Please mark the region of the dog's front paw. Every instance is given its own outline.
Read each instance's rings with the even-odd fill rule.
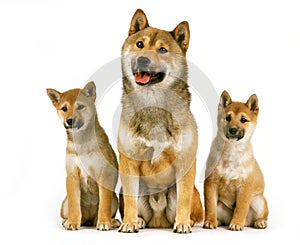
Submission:
[[[261,229],[265,229],[267,226],[267,221],[262,219],[259,219],[255,221],[253,226],[255,227],[253,228]]]
[[[241,231],[243,228],[243,226],[239,224],[234,223],[230,223],[230,224],[228,228],[229,230],[234,231]]]
[[[79,229],[81,224],[80,225],[80,221],[74,222],[67,219],[65,219],[62,224],[66,230],[77,230]]]
[[[180,234],[187,233],[191,233],[192,231],[191,225],[189,224],[174,224],[173,231],[175,233],[182,233]]]
[[[97,230],[104,231],[109,231],[111,228],[111,223],[99,222],[96,226]]]
[[[204,225],[203,223],[203,228],[210,229],[216,229],[217,227],[217,221],[205,220]]]
[[[121,225],[118,231],[120,232],[129,233],[135,233],[139,231],[138,224],[139,223],[134,222],[130,223],[126,223],[126,222],[122,224]]]

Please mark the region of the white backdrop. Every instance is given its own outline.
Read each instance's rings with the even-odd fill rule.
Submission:
[[[1,118],[0,122],[1,136],[1,170],[0,187],[1,201],[0,244],[30,243],[35,244],[98,244],[104,242],[121,242],[133,244],[147,241],[176,243],[189,242],[203,244],[224,244],[257,243],[277,241],[284,242],[288,239],[299,240],[299,215],[296,190],[299,177],[299,113],[297,84],[300,80],[299,66],[300,62],[300,7],[296,1],[266,1],[262,0],[244,1],[194,1],[190,0],[180,1],[114,1],[72,1],[62,0],[43,1],[35,0],[29,1],[1,0],[0,5],[0,44]],[[131,17],[137,8],[141,8],[146,12],[150,25],[171,31],[182,19],[190,23],[191,37],[187,58],[207,76],[219,95],[225,88],[235,100],[246,101],[252,93],[256,93],[260,101],[260,112],[258,125],[253,140],[255,155],[264,173],[266,185],[265,193],[269,203],[269,227],[265,230],[246,229],[241,232],[230,232],[225,229],[205,230],[199,226],[194,228],[192,234],[186,235],[173,234],[170,230],[144,230],[137,234],[122,234],[115,231],[99,232],[94,229],[85,229],[75,232],[64,231],[60,224],[59,210],[61,202],[65,195],[65,175],[64,160],[66,137],[64,130],[46,93],[47,86],[62,91],[76,87],[82,87],[99,68],[119,57],[122,44],[127,35]],[[198,93],[193,93],[192,109],[199,127],[198,171],[197,185],[203,199],[202,181],[200,177],[209,149],[213,134],[213,126],[206,107]],[[119,104],[121,89],[120,81],[114,85],[99,103],[99,119],[115,148],[112,120],[113,113]]]

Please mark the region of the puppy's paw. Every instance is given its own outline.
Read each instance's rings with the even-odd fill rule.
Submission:
[[[137,222],[139,230],[140,229],[144,229],[146,227],[146,223],[144,219],[140,217],[138,217],[138,222]]]
[[[259,219],[255,221],[253,226],[255,227],[253,228],[261,229],[265,229],[267,226],[267,221],[262,219]]]
[[[80,221],[74,222],[67,219],[65,219],[62,224],[66,230],[77,230],[79,229],[81,224]]]
[[[111,223],[109,223],[105,222],[107,223],[103,222],[104,223],[100,222],[96,225],[97,230],[104,231],[109,231],[111,228]]]
[[[203,223],[203,228],[210,229],[216,229],[218,225],[218,222],[217,221],[205,220],[204,225]]]
[[[192,231],[192,229],[190,224],[174,224],[173,231],[175,233],[179,233],[184,234],[193,232]]]
[[[120,227],[121,223],[118,219],[112,218],[111,221],[111,226],[113,229],[118,228]]]
[[[234,231],[241,231],[243,228],[243,226],[239,224],[234,223],[230,223],[230,224],[228,228],[229,230]]]
[[[135,233],[139,231],[138,224],[139,223],[133,222],[129,223],[125,223],[121,224],[121,225],[118,231],[120,232],[129,233]]]

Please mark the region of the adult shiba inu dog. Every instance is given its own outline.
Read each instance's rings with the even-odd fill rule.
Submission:
[[[191,226],[203,219],[203,212],[199,194],[194,185],[196,170],[197,132],[196,124],[189,107],[191,98],[187,82],[187,62],[185,57],[188,48],[190,35],[188,23],[184,21],[177,25],[173,31],[169,32],[149,26],[146,16],[142,10],[138,9],[133,16],[130,24],[129,35],[122,46],[122,62],[123,84],[122,107],[118,138],[118,149],[120,154],[119,165],[120,174],[123,190],[120,211],[124,217],[119,232],[137,232],[139,228],[150,227],[173,227],[174,232],[183,233],[191,233]]]
[[[67,176],[66,180],[67,196],[63,202],[61,208],[61,215],[65,229],[71,230],[75,230],[79,229],[81,225],[95,225],[98,230],[107,230],[120,226],[120,221],[111,218],[114,217],[118,207],[118,200],[114,191],[118,176],[118,165],[116,157],[105,132],[99,124],[96,109],[94,102],[96,98],[96,88],[94,82],[90,82],[82,89],[72,89],[65,92],[61,93],[53,89],[47,89],[47,93],[56,109],[61,120],[67,132],[66,167]]]
[[[230,230],[238,231],[243,229],[244,226],[252,226],[259,229],[267,228],[268,211],[267,202],[263,194],[264,190],[264,180],[263,175],[255,158],[253,152],[251,142],[250,142],[256,126],[259,109],[257,96],[254,94],[250,96],[246,103],[232,101],[228,92],[224,91],[221,96],[218,111],[218,128],[217,135],[212,143],[210,153],[208,157],[206,169],[206,178],[204,184],[205,210],[205,218],[204,227],[211,229],[215,228],[219,225],[228,225]]]

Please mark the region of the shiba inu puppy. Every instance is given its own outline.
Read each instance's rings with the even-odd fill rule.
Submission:
[[[224,91],[221,96],[218,111],[218,128],[217,135],[212,143],[210,153],[208,157],[206,169],[206,178],[204,184],[205,210],[205,217],[204,228],[212,229],[220,225],[228,225],[230,230],[237,231],[242,230],[244,226],[252,226],[259,229],[267,228],[267,223],[268,211],[267,202],[263,194],[264,190],[264,180],[263,175],[254,156],[251,143],[251,138],[254,132],[256,126],[259,109],[257,96],[254,94],[250,96],[246,103],[232,101],[228,92]]]
[[[66,165],[67,176],[66,180],[67,196],[62,204],[61,211],[61,215],[65,229],[71,230],[75,230],[79,229],[81,225],[95,225],[98,230],[107,230],[118,227],[121,223],[114,218],[118,207],[118,200],[114,191],[118,176],[118,165],[116,157],[105,132],[99,124],[96,109],[94,102],[96,98],[96,88],[94,82],[90,82],[82,89],[72,89],[65,92],[61,93],[53,89],[47,89],[47,93],[53,104],[67,132]]]
[[[122,46],[122,62],[123,84],[122,107],[118,138],[118,148],[120,155],[120,174],[123,190],[120,212],[124,214],[123,223],[118,231],[125,232],[137,232],[139,228],[150,227],[173,227],[174,232],[183,233],[190,233],[194,223],[202,221],[203,217],[203,210],[199,194],[194,185],[196,171],[197,129],[195,121],[189,107],[191,98],[187,82],[187,62],[185,57],[188,48],[190,35],[188,23],[184,21],[177,25],[174,30],[170,32],[150,27],[146,16],[142,10],[138,9],[133,16],[130,24],[129,35]]]

